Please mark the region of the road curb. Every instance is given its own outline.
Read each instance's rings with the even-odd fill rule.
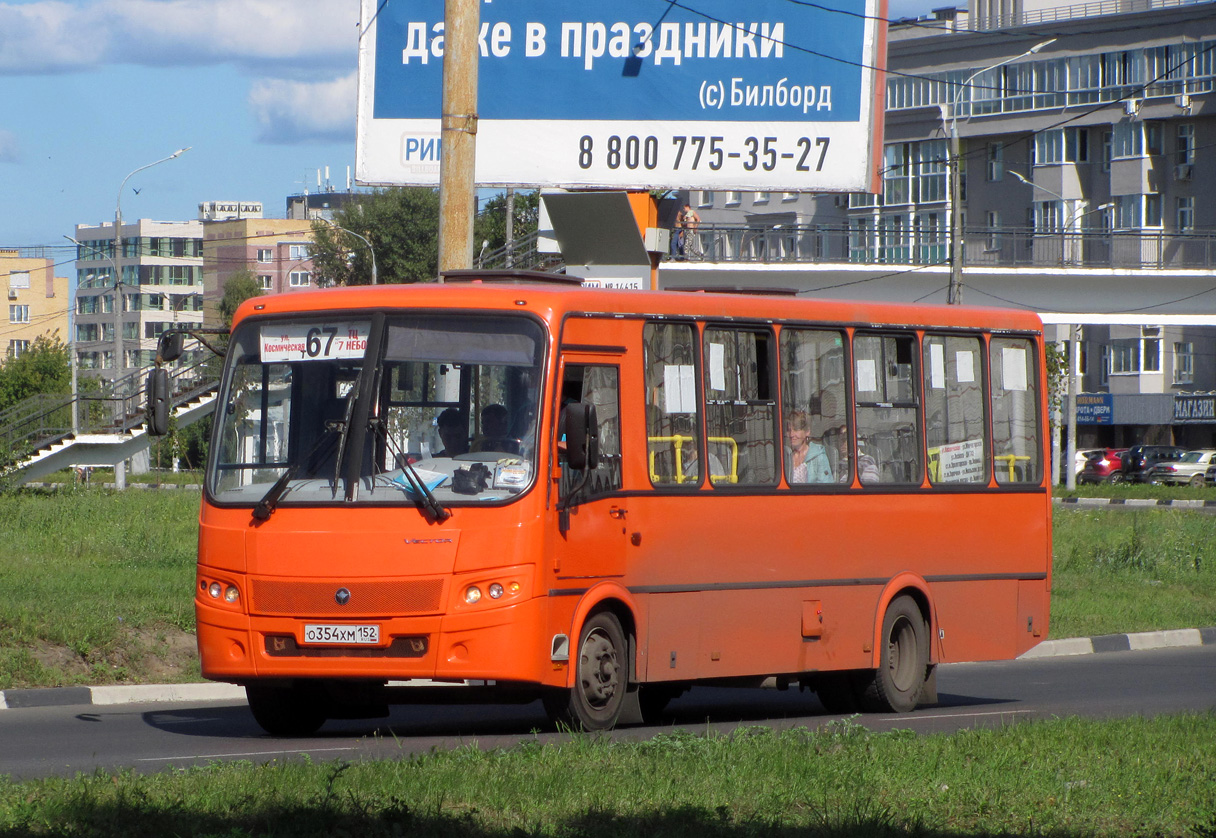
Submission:
[[[245,701],[244,688],[235,685],[209,682],[163,685],[130,685],[33,689],[15,689],[0,691],[0,710],[74,705],[109,706],[137,703],[204,701]],[[1082,655],[1110,652],[1216,645],[1216,627],[1197,629],[1185,629],[1109,635],[1085,638],[1069,638],[1045,641],[1019,657],[1019,660]]]
[[[1216,500],[1182,499],[1124,498],[1095,498],[1073,497],[1061,498],[1055,497],[1053,501],[1057,505],[1083,507],[1104,507],[1115,506],[1135,508],[1146,508],[1169,507],[1187,509],[1209,509],[1216,508]]]

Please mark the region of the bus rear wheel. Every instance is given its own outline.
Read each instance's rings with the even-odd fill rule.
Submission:
[[[320,696],[314,691],[297,686],[247,685],[245,689],[249,707],[257,723],[268,733],[274,736],[292,737],[309,735],[317,731],[327,719]]]
[[[879,668],[866,674],[861,686],[859,697],[863,709],[869,712],[910,712],[919,703],[929,671],[929,629],[916,602],[910,596],[900,596],[892,601],[884,616]]]
[[[589,617],[580,633],[574,685],[572,689],[551,692],[544,699],[546,710],[553,721],[586,731],[609,730],[618,722],[628,685],[628,668],[627,647],[622,627],[616,615],[603,610]]]

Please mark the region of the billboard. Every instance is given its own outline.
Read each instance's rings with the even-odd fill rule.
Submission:
[[[827,0],[813,4],[774,0],[618,0],[610,4],[589,4],[582,0],[484,0],[480,4],[476,181],[485,186],[598,187],[636,189],[669,188],[811,191],[859,191],[874,187],[881,150],[883,68],[886,56],[886,0]],[[436,185],[439,179],[444,23],[444,0],[362,0],[356,178],[363,184]]]

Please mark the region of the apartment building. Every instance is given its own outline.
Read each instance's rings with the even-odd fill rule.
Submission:
[[[121,225],[121,252],[116,252],[115,223],[75,226],[77,244],[74,342],[79,371],[113,380],[154,363],[157,338],[165,329],[181,323],[201,324],[203,307],[202,221],[158,221],[143,219]],[[121,346],[121,357],[115,358],[116,346]],[[117,342],[115,328],[122,328]]]
[[[247,271],[254,276],[264,293],[280,293],[315,288],[314,272],[311,251],[312,237],[311,224],[308,220],[253,218],[241,218],[208,220],[204,223],[203,254],[203,273],[206,319],[208,326],[219,326],[221,321],[218,307],[228,280],[240,271]]]
[[[1077,421],[1084,445],[1176,440],[1185,445],[1216,446],[1216,424],[1195,399],[1216,397],[1216,332],[1195,313],[1214,311],[1202,298],[1216,283],[1216,3],[1185,0],[1101,0],[1074,5],[994,0],[973,0],[969,10],[940,9],[927,19],[894,22],[890,29],[882,184],[879,194],[829,195],[693,191],[685,194],[702,216],[701,244],[709,263],[756,262],[805,270],[783,274],[785,284],[821,288],[826,268],[854,277],[840,293],[945,302],[947,287],[960,275],[965,303],[1032,308],[1051,323],[1081,323],[1083,389],[1100,407]],[[951,243],[961,244],[961,268],[951,277]],[[957,163],[960,177],[952,184],[951,165]]]
[[[0,324],[0,350],[6,358],[18,357],[40,336],[44,335],[57,338],[65,343],[69,342],[69,277],[55,277],[55,260],[34,254],[37,249],[0,249],[0,284],[6,291],[7,319]]]

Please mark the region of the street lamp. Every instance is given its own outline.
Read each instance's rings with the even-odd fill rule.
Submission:
[[[1070,324],[1069,329],[1069,347],[1067,361],[1068,390],[1066,411],[1068,420],[1068,432],[1064,464],[1066,468],[1065,485],[1067,489],[1072,490],[1076,488],[1076,473],[1075,469],[1077,404],[1078,383],[1076,374],[1079,358],[1079,350],[1082,333],[1082,324]],[[1065,264],[1064,250],[1067,232],[1078,220],[1086,215],[1103,211],[1114,205],[1108,201],[1091,210],[1087,210],[1084,206],[1078,207],[1065,223],[1061,224],[1061,267]],[[1023,183],[1045,192],[1064,202],[1068,200],[1054,191],[1033,183],[1018,172],[1009,169],[1010,174]],[[1053,443],[1053,450],[1058,450],[1058,443]]]
[[[950,198],[949,202],[951,247],[951,273],[947,300],[948,304],[956,305],[962,303],[962,233],[959,206],[961,194],[961,166],[957,117],[963,95],[973,81],[982,74],[1035,54],[1057,40],[1053,38],[1039,43],[1022,53],[974,72],[957,88],[952,104],[948,128],[950,143],[949,155],[950,175]],[[942,105],[942,117],[945,124],[945,109]]]
[[[1065,253],[1066,249],[1067,234],[1082,217],[1111,208],[1114,204],[1110,202],[1106,202],[1092,209],[1086,209],[1084,203],[1076,208],[1066,221],[1061,221],[1060,229],[1061,249],[1060,263],[1063,267],[1067,261]],[[1063,204],[1069,200],[1062,195],[1041,185],[1034,183],[1017,171],[1009,170],[1009,174],[1021,182],[1056,198]]]
[[[346,228],[338,226],[331,220],[318,216],[316,219],[322,221],[337,230],[348,234],[362,241],[367,247],[369,253],[371,264],[371,285],[378,285],[378,276],[376,263],[374,249],[370,241],[365,237]]]
[[[123,354],[122,321],[122,276],[118,266],[118,261],[121,257],[122,235],[122,223],[121,198],[126,184],[135,174],[159,164],[177,158],[192,147],[184,147],[166,157],[134,169],[121,182],[117,195],[115,216],[113,264],[114,268],[114,331],[114,381],[116,385],[125,367]]]

